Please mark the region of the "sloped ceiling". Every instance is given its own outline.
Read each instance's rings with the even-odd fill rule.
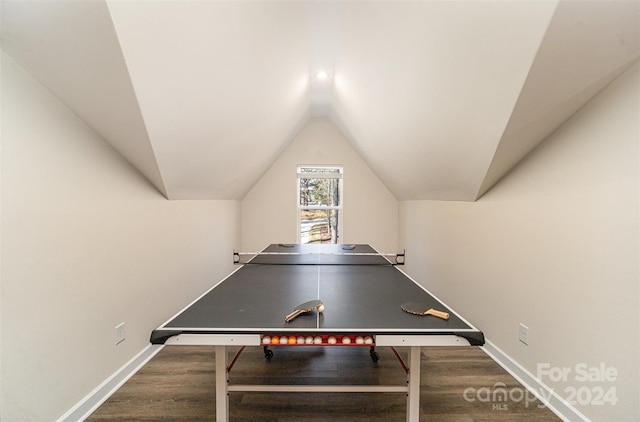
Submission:
[[[2,48],[125,156],[168,199],[241,199],[312,116],[331,118],[398,200],[421,199],[474,201],[487,191],[540,142],[636,60],[640,53],[640,1],[424,1],[406,2],[296,1],[2,1]],[[319,81],[314,75],[323,68],[330,77]]]

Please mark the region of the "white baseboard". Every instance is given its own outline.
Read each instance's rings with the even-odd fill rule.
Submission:
[[[561,419],[566,422],[582,421],[589,422],[589,419],[537,378],[530,372],[515,361],[490,341],[486,341],[484,346],[480,348],[497,363],[533,394],[548,408]]]
[[[86,396],[77,404],[58,419],[57,422],[79,422],[83,421],[89,416],[101,405],[119,388],[165,346],[162,345],[149,345],[129,361]]]

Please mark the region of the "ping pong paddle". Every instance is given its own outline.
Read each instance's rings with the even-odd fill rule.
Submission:
[[[423,304],[413,302],[402,303],[401,308],[402,310],[409,313],[422,316],[427,315],[431,315],[445,320],[449,320],[449,313],[441,311],[436,310],[428,307]]]
[[[309,312],[315,309],[317,309],[323,305],[322,301],[318,300],[313,300],[304,303],[296,307],[294,311],[286,316],[285,317],[285,322],[290,322],[301,314]]]

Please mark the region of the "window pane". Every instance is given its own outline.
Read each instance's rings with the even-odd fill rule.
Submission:
[[[340,186],[339,179],[328,179],[300,178],[300,206],[339,206],[340,196]]]
[[[338,235],[338,226],[339,210],[300,210],[300,235],[301,243],[313,243],[317,244],[326,243],[337,243]]]
[[[309,173],[310,175],[314,173],[319,174],[332,174],[336,176],[339,176],[341,172],[341,168],[321,167],[299,167],[298,171],[300,172],[298,173]]]

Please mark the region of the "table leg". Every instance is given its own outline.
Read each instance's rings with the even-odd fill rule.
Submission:
[[[228,393],[227,389],[228,383],[227,360],[227,355],[226,346],[215,346],[215,361],[216,383],[216,421],[223,422],[228,422]]]
[[[420,370],[421,346],[411,346],[409,350],[409,364],[408,385],[407,408],[407,422],[419,422],[420,382]]]

